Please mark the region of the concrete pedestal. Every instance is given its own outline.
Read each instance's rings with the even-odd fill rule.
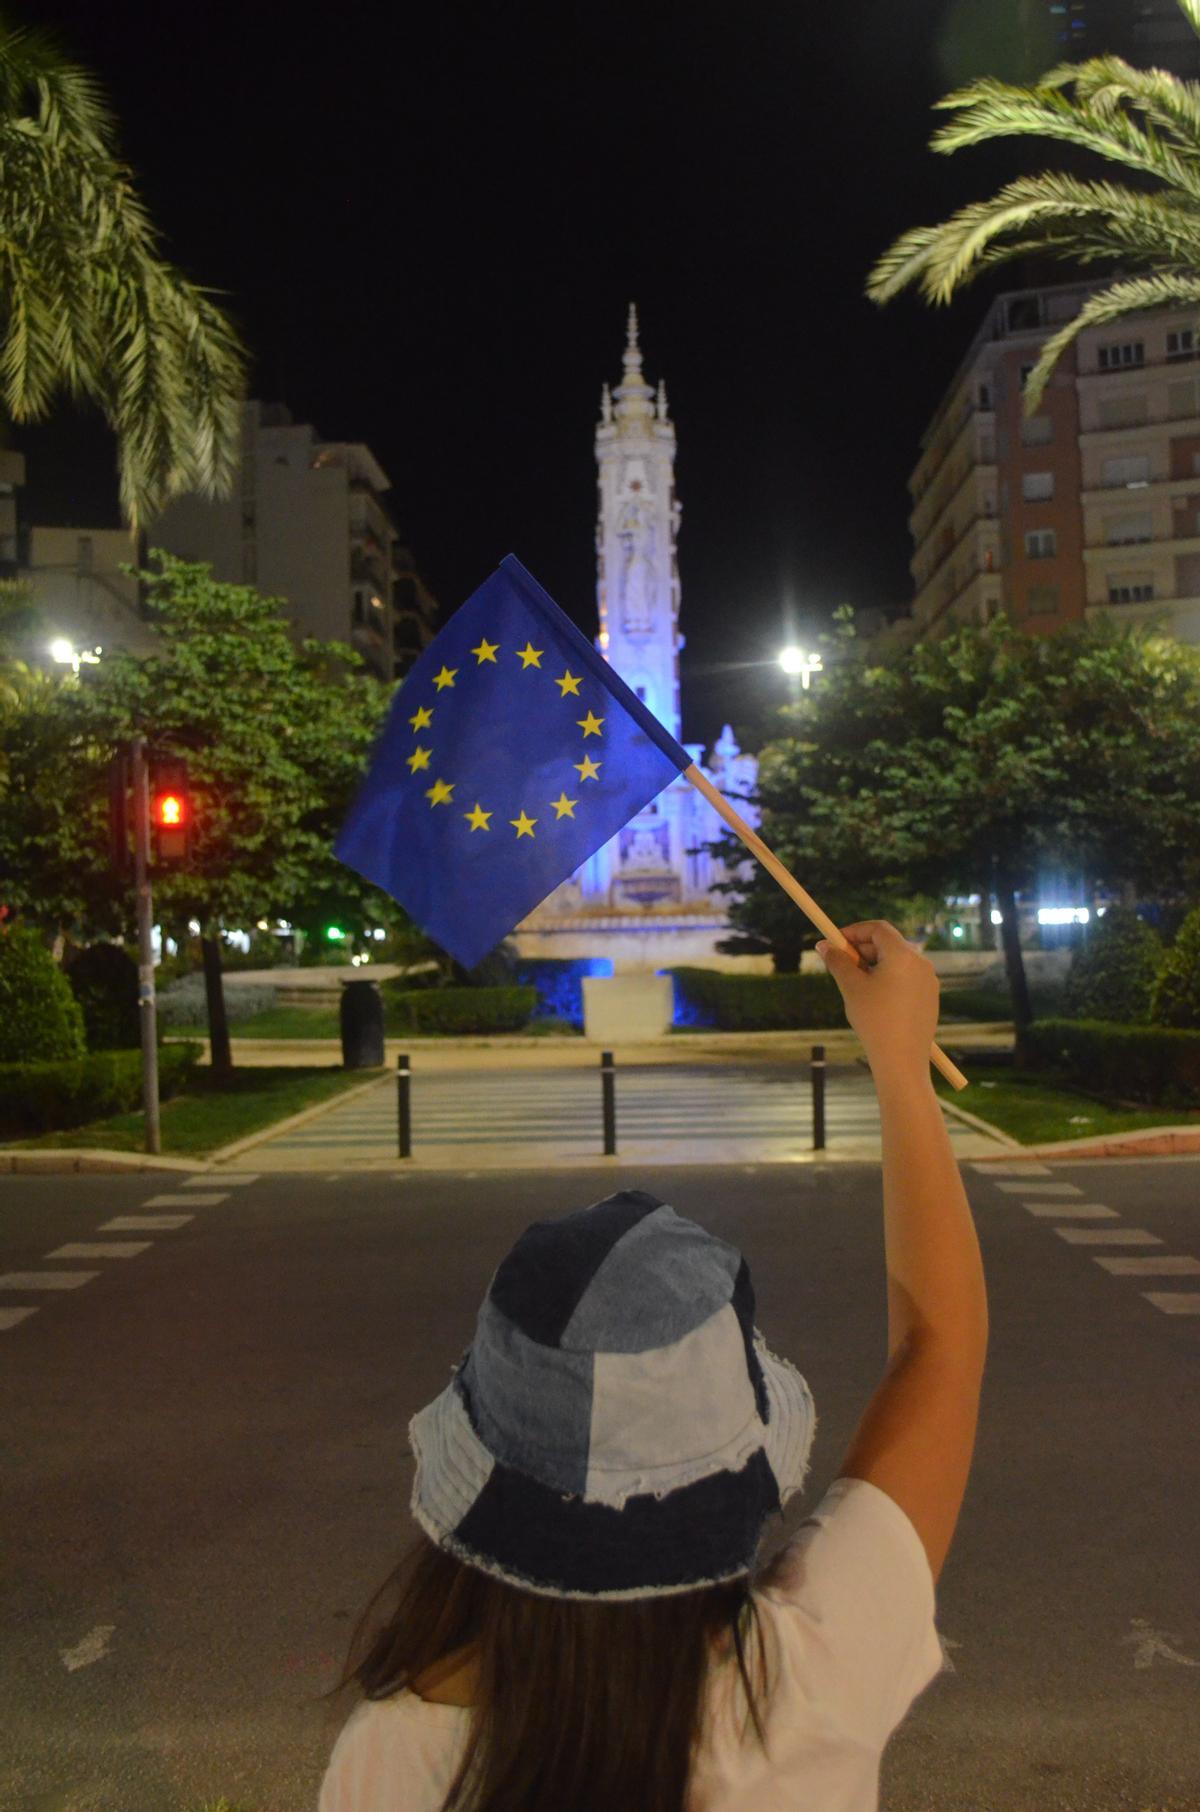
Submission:
[[[643,972],[604,976],[585,976],[582,980],[585,1034],[589,1041],[609,1046],[659,1039],[669,1030],[673,1016],[673,985],[670,977]]]

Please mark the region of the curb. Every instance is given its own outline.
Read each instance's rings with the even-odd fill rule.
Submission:
[[[999,1128],[939,1095],[938,1100],[943,1111],[977,1131],[997,1141],[1005,1148],[1004,1153],[1006,1157],[1012,1152],[1025,1152],[1028,1148],[1022,1147],[1018,1141]]]
[[[0,1173],[53,1174],[92,1172],[194,1172],[206,1165],[205,1159],[190,1160],[134,1152],[87,1148],[61,1148],[46,1150],[0,1150]]]
[[[216,1168],[244,1152],[312,1121],[334,1108],[383,1085],[390,1077],[390,1073],[385,1069],[373,1075],[370,1081],[334,1094],[327,1100],[288,1117],[213,1152],[203,1162],[203,1168]]]
[[[1141,1129],[1089,1138],[1045,1143],[1034,1146],[1016,1146],[1016,1155],[1034,1160],[1045,1158],[1097,1159],[1101,1158],[1169,1156],[1200,1153],[1200,1126],[1194,1123],[1181,1126]]]

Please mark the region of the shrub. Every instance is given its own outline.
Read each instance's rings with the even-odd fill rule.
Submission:
[[[83,1014],[63,973],[34,931],[15,925],[10,931],[0,933],[0,1063],[68,1060],[83,1056],[85,1047]]]
[[[1163,946],[1156,932],[1129,907],[1112,907],[1090,928],[1086,941],[1075,950],[1064,986],[1061,1010],[1065,1017],[1142,1025],[1149,1022],[1151,997],[1162,960]]]
[[[74,1127],[90,1121],[140,1108],[142,1096],[141,1052],[121,1050],[94,1053],[68,1061],[0,1064],[0,1137],[12,1138]],[[204,1051],[199,1043],[164,1045],[159,1052],[159,1098],[166,1099],[186,1084]]]
[[[1017,1056],[1018,1067],[1035,1070],[1052,1070],[1101,1095],[1153,1105],[1192,1107],[1200,1105],[1200,1031],[1126,1025],[1109,1022],[1056,1019],[1035,1022],[1020,1033]]]
[[[76,953],[66,966],[66,978],[82,1010],[88,1049],[94,1051],[137,1048],[141,1045],[137,965],[124,949],[114,943],[96,943]]]
[[[1150,1014],[1156,1024],[1183,1029],[1200,1028],[1200,907],[1184,918],[1173,944],[1167,952],[1153,991]]]
[[[390,1029],[395,1034],[412,1033],[449,1035],[499,1033],[527,1027],[537,1002],[537,992],[533,986],[512,985],[503,987],[456,987],[414,990],[399,988],[387,980],[381,985]]]
[[[813,1029],[834,1028],[845,1024],[844,1010],[836,982],[827,974],[740,975],[694,967],[682,967],[666,971],[673,978],[675,999],[675,1024],[709,1025],[724,1030]]]
[[[157,997],[157,1015],[160,1026],[171,1029],[207,1029],[207,1007],[203,974],[191,974],[172,984]],[[231,1026],[274,1007],[276,1003],[276,989],[268,984],[236,985],[224,989],[226,1017]]]
[[[520,984],[532,985],[537,990],[537,1002],[533,1017],[535,1022],[550,1019],[561,1020],[578,1030],[584,1024],[582,981],[585,976],[610,976],[613,972],[612,960],[604,958],[533,958],[517,960],[513,979]]]

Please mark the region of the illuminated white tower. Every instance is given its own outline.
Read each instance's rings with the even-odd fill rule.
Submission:
[[[612,396],[605,384],[595,442],[598,467],[597,584],[600,650],[675,737],[680,737],[679,653],[683,640],[678,631],[680,592],[675,550],[681,511],[674,492],[675,428],[668,418],[665,385],[659,383],[657,396],[643,377],[636,308],[630,305],[622,381]]]

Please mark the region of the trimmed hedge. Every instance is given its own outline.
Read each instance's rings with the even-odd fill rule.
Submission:
[[[94,1120],[140,1108],[142,1097],[141,1051],[97,1052],[72,1061],[8,1064],[0,1065],[0,1137],[11,1139],[70,1128]],[[159,1051],[159,1099],[167,1098],[185,1085],[203,1054],[203,1045],[196,1043],[162,1045]]]
[[[1018,1066],[1030,1070],[1052,1070],[1101,1095],[1157,1106],[1200,1107],[1200,1032],[1157,1027],[1133,1027],[1113,1022],[1049,1019],[1035,1022],[1020,1033],[1017,1055]]]
[[[83,1014],[60,967],[35,933],[31,929],[18,925],[7,931],[0,931],[0,1065],[64,1061],[82,1057],[85,1049]]]
[[[1163,957],[1162,940],[1131,908],[1115,905],[1089,927],[1086,939],[1074,952],[1063,991],[1061,1010],[1064,1015],[1081,1020],[1143,1024],[1150,1021],[1150,1002]]]
[[[584,1022],[582,980],[588,976],[612,976],[614,963],[608,958],[527,958],[516,961],[512,979],[519,984],[533,986],[537,992],[537,1003],[533,1017],[537,1019],[554,1018],[564,1020],[581,1030]]]
[[[1200,1028],[1200,909],[1195,909],[1185,918],[1179,929],[1174,943],[1167,952],[1155,986],[1151,1003],[1151,1018],[1160,1025],[1190,1029]]]
[[[514,985],[499,987],[455,987],[412,990],[397,988],[389,981],[382,984],[389,1029],[394,1034],[412,1033],[452,1035],[496,1033],[519,1030],[528,1025],[537,1004],[537,989],[531,985]]]
[[[741,975],[694,967],[681,967],[666,971],[674,982],[675,1024],[709,1026],[724,1030],[822,1029],[845,1026],[845,1012],[836,982],[827,974],[803,974]]]
[[[140,1048],[141,1036],[137,965],[125,949],[114,943],[98,942],[81,950],[68,960],[65,969],[66,978],[82,1010],[88,1050],[100,1052]]]

